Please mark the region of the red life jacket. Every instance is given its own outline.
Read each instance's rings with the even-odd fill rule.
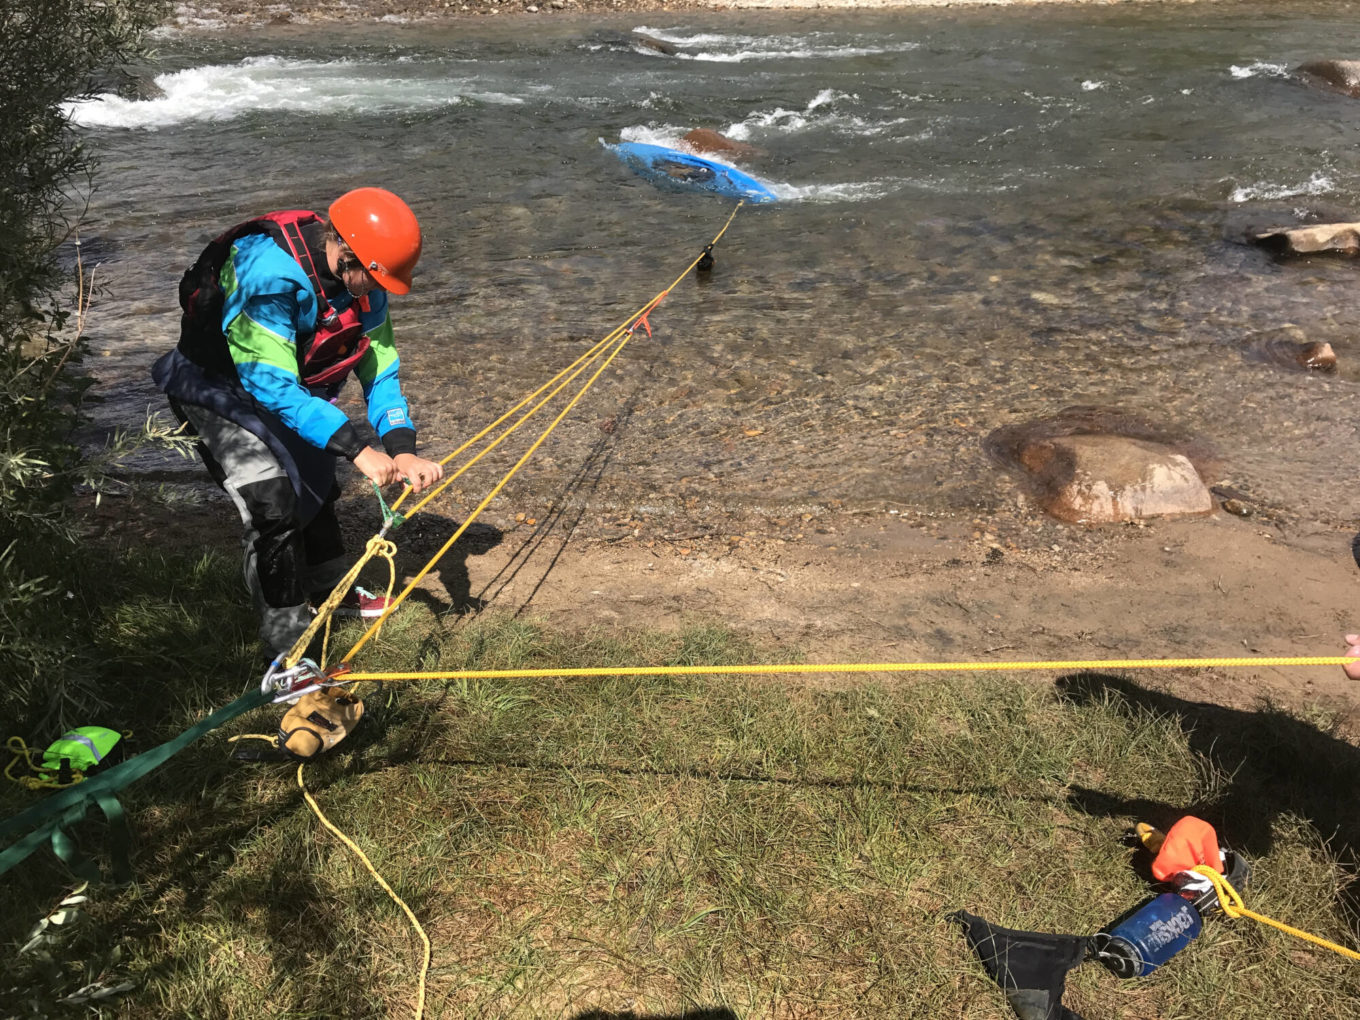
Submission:
[[[324,294],[313,255],[302,236],[302,228],[323,222],[316,214],[302,209],[271,213],[235,226],[208,244],[195,263],[184,272],[178,289],[182,312],[179,350],[188,358],[208,370],[236,375],[221,324],[224,300],[219,278],[234,243],[241,237],[264,232],[289,253],[307,275],[316,295],[318,316],[310,334],[297,337],[298,371],[303,384],[311,389],[341,382],[368,350],[370,342],[360,322],[360,312],[368,307],[367,298],[357,299],[338,313]]]

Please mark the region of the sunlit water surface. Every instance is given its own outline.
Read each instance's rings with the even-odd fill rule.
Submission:
[[[651,317],[655,338],[636,340],[506,496],[530,504],[560,487],[605,435],[612,447],[594,497],[608,504],[664,507],[693,497],[768,511],[838,499],[936,513],[979,512],[1015,499],[1016,484],[987,459],[980,441],[990,430],[1077,404],[1113,405],[1207,442],[1221,455],[1222,478],[1323,521],[1355,516],[1356,264],[1322,259],[1283,263],[1240,241],[1250,227],[1312,216],[1354,219],[1360,180],[1360,101],[1307,87],[1291,70],[1358,33],[1360,13],[1337,5],[1221,5],[926,11],[869,14],[652,15],[614,20],[549,18],[162,35],[152,68],[162,99],[104,100],[75,111],[105,163],[82,247],[106,289],[92,315],[107,422],[138,419],[159,401],[145,370],[175,338],[177,276],[211,234],[260,210],[323,206],[350,185],[381,184],[409,198],[427,238],[414,292],[393,302],[407,386],[428,452],[448,451],[667,286],[722,226],[733,204],[710,195],[667,192],[632,174],[601,143],[626,140],[673,144],[692,127],[710,127],[765,151],[748,165],[783,201],[740,210],[706,279],[687,278]],[[1252,356],[1265,336],[1289,323],[1337,349],[1342,369],[1333,377],[1284,370]],[[678,47],[672,56],[627,42],[634,28]]]

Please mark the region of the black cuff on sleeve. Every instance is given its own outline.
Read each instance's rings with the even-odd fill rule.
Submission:
[[[414,429],[406,428],[393,428],[382,436],[382,442],[389,457],[395,457],[402,454],[416,454],[416,433]]]
[[[357,431],[351,423],[345,422],[331,437],[328,441],[325,448],[326,452],[343,457],[351,461],[363,451],[366,445],[360,437]]]

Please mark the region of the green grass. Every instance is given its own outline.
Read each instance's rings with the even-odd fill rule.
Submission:
[[[817,680],[646,677],[392,684],[368,699],[370,718],[338,752],[306,768],[309,789],[420,917],[434,944],[428,1017],[674,1017],[706,1009],[710,1017],[1012,1017],[947,914],[963,907],[1004,926],[1072,933],[1093,933],[1148,896],[1145,861],[1119,838],[1139,818],[1164,824],[1193,807],[1254,860],[1250,907],[1353,946],[1353,798],[1360,753],[1319,724],[1269,707],[1243,714],[1194,705],[1116,678],[1019,679],[984,675],[863,679],[831,685]],[[420,947],[397,907],[301,802],[291,766],[230,764],[223,735],[212,735],[124,795],[139,841],[136,887],[98,892],[90,925],[123,954],[105,975],[137,981],[136,990],[104,1007],[106,1016],[253,1018],[410,1016]],[[1360,965],[1253,923],[1221,919],[1152,978],[1122,982],[1092,962],[1071,973],[1066,1003],[1089,1020],[1360,1016]],[[241,689],[253,653],[227,568],[209,561],[184,575],[184,563],[159,566],[196,580],[109,613],[100,628],[119,691],[143,676],[148,739],[167,736]],[[790,661],[794,655],[701,623],[675,633],[595,631],[567,635],[491,615],[466,625],[414,605],[390,626],[363,666],[379,669]],[[35,858],[4,878],[4,937],[16,941],[67,889],[55,864]],[[275,718],[264,713],[229,730],[269,730]],[[21,804],[7,792],[5,816]]]

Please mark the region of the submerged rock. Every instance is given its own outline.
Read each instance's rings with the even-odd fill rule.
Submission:
[[[1301,369],[1328,373],[1336,371],[1338,359],[1330,343],[1323,341],[1310,341],[1304,331],[1297,326],[1291,324],[1254,335],[1245,353],[1247,359],[1291,369]]]
[[[621,32],[610,30],[600,30],[591,34],[590,41],[594,44],[610,51],[636,53],[639,48],[648,49],[667,55],[673,55],[678,51],[674,45],[640,32]]]
[[[1036,442],[1023,449],[1022,463],[1045,491],[1044,508],[1058,519],[1076,523],[1108,523],[1171,515],[1208,513],[1214,508],[1211,494],[1189,459],[1168,447],[1120,436],[1099,435],[1075,435]]]
[[[725,155],[735,159],[745,159],[762,155],[763,151],[751,145],[728,138],[716,131],[704,128],[697,128],[688,132],[682,139],[684,146],[696,154],[716,154]]]
[[[1320,85],[1353,97],[1360,97],[1360,61],[1327,59],[1303,63],[1297,68],[1298,73],[1311,83]]]
[[[1294,353],[1296,363],[1305,369],[1327,372],[1335,372],[1337,365],[1337,357],[1330,344],[1326,342],[1310,342],[1305,344]]]
[[[1263,360],[1285,367],[1325,372],[1335,372],[1337,365],[1337,358],[1331,344],[1324,342],[1299,342],[1278,338],[1274,338],[1265,342],[1258,352]]]
[[[1288,227],[1275,227],[1253,233],[1251,240],[1281,255],[1297,255],[1323,253],[1338,253],[1352,256],[1360,254],[1360,222],[1347,222]]]
[[[1052,516],[1072,523],[1112,523],[1162,516],[1210,513],[1214,506],[1212,494],[1190,456],[1149,423],[1113,409],[1079,407],[1067,409],[1051,419],[994,430],[983,443],[991,455],[1024,474],[1034,491],[1036,501]]]
[[[634,30],[630,37],[634,43],[648,49],[667,55],[673,55],[677,54],[677,48],[672,44]]]
[[[145,101],[164,98],[165,92],[154,80],[155,70],[142,65],[130,65],[112,70],[98,71],[91,75],[89,87],[93,94],[107,93],[132,101]]]

